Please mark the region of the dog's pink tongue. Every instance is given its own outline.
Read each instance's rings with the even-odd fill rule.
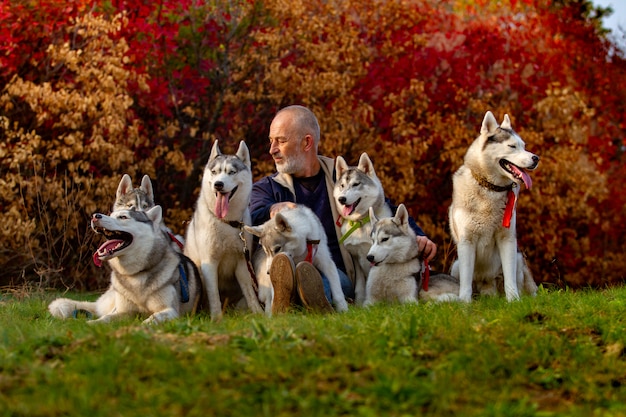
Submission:
[[[353,205],[345,205],[342,210],[342,217],[346,217],[353,213],[354,208],[352,207],[355,205],[351,204]]]
[[[215,212],[216,216],[220,219],[222,219],[228,214],[229,204],[228,194],[217,193]]]
[[[531,189],[532,185],[532,180],[528,174],[523,170],[515,166],[512,167],[516,174],[518,174],[522,179],[522,180],[527,188],[527,189]]]
[[[97,250],[93,255],[93,260],[94,264],[98,267],[101,267],[102,265],[102,259],[101,261],[100,256]]]
[[[101,267],[102,265],[102,260],[101,258],[112,252],[117,248],[122,245],[123,245],[124,241],[122,240],[108,240],[103,243],[93,255],[93,261],[96,266]]]

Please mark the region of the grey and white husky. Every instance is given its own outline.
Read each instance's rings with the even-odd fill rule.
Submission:
[[[235,155],[222,155],[216,139],[213,146],[203,174],[201,189],[192,219],[188,225],[184,253],[192,259],[200,271],[208,298],[210,313],[213,320],[222,318],[222,300],[236,305],[243,295],[248,307],[252,312],[262,312],[255,290],[246,255],[252,246],[252,236],[243,230],[244,224],[250,224],[250,216],[248,207],[252,185],[251,161],[248,148],[242,140]]]
[[[124,174],[117,188],[115,201],[113,205],[112,211],[116,211],[126,209],[134,209],[140,211],[146,211],[155,206],[155,199],[151,179],[147,174],[143,176],[141,182],[140,187],[134,188],[132,183],[132,179],[128,174]],[[174,249],[181,252],[184,245],[184,240],[182,236],[174,234],[170,228],[166,226],[163,220],[161,226],[162,230],[170,237]]]
[[[526,144],[512,128],[508,115],[504,116],[502,124],[498,124],[493,114],[489,110],[484,117],[479,135],[470,146],[464,158],[464,164],[453,174],[453,190],[452,203],[449,209],[449,218],[452,237],[457,246],[458,257],[451,270],[451,274],[461,279],[459,296],[462,301],[470,302],[473,290],[483,294],[492,294],[497,292],[496,281],[503,276],[503,290],[508,301],[519,299],[521,292],[535,295],[537,288],[523,257],[518,251],[516,233],[516,203],[521,184],[530,189],[533,184],[527,171],[536,169],[540,157],[524,149]]]
[[[271,315],[271,308],[274,292],[269,276],[269,272],[273,257],[279,253],[284,253],[290,256],[296,265],[310,257],[309,261],[328,279],[334,306],[337,311],[346,311],[348,307],[341,285],[338,270],[332,258],[324,229],[318,217],[307,207],[300,204],[295,207],[281,210],[272,218],[260,226],[246,226],[245,230],[259,237],[259,241],[263,250],[256,251],[255,258],[255,268],[259,282],[259,297],[265,304],[266,314]]]
[[[367,281],[365,306],[380,302],[418,303],[418,299],[441,301],[452,301],[458,299],[459,284],[457,279],[445,274],[437,274],[430,277],[426,286],[423,280],[426,267],[421,259],[415,233],[409,224],[409,215],[404,204],[400,204],[394,216],[378,219],[374,212],[370,208],[370,216],[372,223],[372,229],[371,238],[373,243],[367,255],[367,260],[372,264]]]
[[[366,258],[372,244],[370,235],[373,228],[369,214],[370,207],[378,218],[393,216],[390,207],[386,204],[382,185],[375,172],[374,166],[366,152],[362,153],[357,166],[348,166],[344,158],[340,156],[336,158],[335,167],[337,179],[334,187],[333,194],[336,205],[341,217],[338,221],[341,225],[342,237],[340,241],[352,256],[356,268],[355,291],[356,304],[360,305],[364,302],[366,282],[370,269],[370,264]]]
[[[124,174],[117,188],[115,201],[113,205],[112,211],[116,211],[124,209],[130,209],[134,208],[140,211],[145,211],[155,206],[155,202],[153,189],[150,177],[147,175],[142,176],[140,187],[134,188],[132,183],[132,179],[128,174]]]
[[[97,213],[92,216],[91,226],[94,231],[105,236],[107,240],[102,244],[94,255],[94,262],[99,266],[106,261],[111,268],[111,283],[109,289],[94,302],[77,301],[66,298],[59,298],[50,303],[49,310],[54,317],[67,318],[75,315],[76,311],[84,310],[98,318],[93,322],[108,322],[118,317],[133,314],[149,315],[143,322],[147,324],[163,322],[193,311],[199,299],[201,282],[198,270],[190,259],[174,250],[171,246],[169,237],[160,229],[162,211],[161,207],[157,205],[146,212],[124,209],[115,211],[109,216]]]

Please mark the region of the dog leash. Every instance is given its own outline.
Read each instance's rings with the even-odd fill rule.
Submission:
[[[355,231],[359,228],[366,224],[371,220],[368,214],[367,216],[359,220],[353,221],[349,220],[348,224],[351,228],[340,238],[339,243],[341,244]],[[343,223],[343,219],[340,215],[337,219],[335,224],[340,227],[341,227]]]
[[[184,246],[183,246],[182,242],[180,242],[172,232],[168,231],[167,232],[168,237],[169,235],[170,240],[174,242],[178,245],[181,250],[183,250]]]
[[[243,250],[246,262],[247,268],[251,278],[253,288],[258,300],[258,281],[252,264],[250,252],[249,248],[247,247],[247,243],[243,231],[244,223],[239,221],[228,221],[220,219],[223,223],[230,225],[230,226],[239,230],[239,236],[243,243]]]
[[[424,291],[428,291],[428,287],[430,276],[430,268],[428,262],[428,260],[423,260],[424,270],[422,274],[422,287]]]

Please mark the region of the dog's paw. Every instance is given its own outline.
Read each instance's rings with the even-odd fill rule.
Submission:
[[[64,319],[69,318],[73,316],[74,311],[76,311],[76,302],[72,300],[65,298],[59,298],[51,302],[48,307],[48,310],[52,316]]]

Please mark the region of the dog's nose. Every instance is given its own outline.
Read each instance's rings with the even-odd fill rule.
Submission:
[[[372,255],[367,255],[367,260],[370,262],[374,262],[375,257]]]
[[[102,214],[98,213],[94,213],[93,215],[93,219],[97,219],[98,220],[102,218],[103,216]]]
[[[346,202],[346,198],[343,196],[342,196],[338,198],[338,200],[340,204],[344,204],[344,206]]]
[[[540,158],[536,155],[533,155],[532,159],[535,164],[537,164],[538,163]]]
[[[224,188],[224,183],[220,181],[218,181],[214,183],[214,186],[215,190],[220,191]]]

